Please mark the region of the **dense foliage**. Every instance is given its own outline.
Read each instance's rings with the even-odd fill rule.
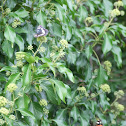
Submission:
[[[0,3],[0,69],[0,125],[7,126],[68,126],[94,126],[99,118],[105,126],[126,126],[126,123],[124,109],[124,105],[121,103],[125,92],[121,89],[126,89],[125,82],[125,67],[126,65],[124,57],[126,56],[125,51],[126,44],[125,43],[126,37],[125,16],[126,0],[121,1],[103,0],[1,0]],[[49,31],[48,35],[35,38],[36,30],[39,25],[41,25]]]

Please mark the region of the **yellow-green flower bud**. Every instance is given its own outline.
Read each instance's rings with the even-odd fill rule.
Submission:
[[[27,49],[30,50],[34,49],[33,48],[32,44],[31,46],[30,44]]]
[[[120,11],[120,15],[123,16],[125,15],[125,12],[124,11]]]
[[[68,42],[66,40],[62,39],[61,41],[60,39],[60,43],[62,47],[67,48],[68,46]]]
[[[120,15],[120,11],[117,9],[113,9],[110,13],[111,17],[115,17]]]
[[[103,84],[103,86],[102,84],[100,88],[104,91],[102,92],[106,92],[110,93],[111,91],[110,86],[107,84]]]
[[[7,99],[5,97],[1,96],[0,97],[0,107],[3,106],[5,106],[7,103]]]
[[[93,21],[92,17],[88,17],[84,20],[87,22],[90,23],[94,22]]]
[[[96,96],[96,94],[95,93],[91,93],[91,98],[97,97]]]
[[[13,106],[14,106],[14,101],[8,101],[8,105]]]
[[[124,96],[124,91],[122,90],[118,90],[120,91],[115,91],[114,94],[117,98],[122,98],[120,97]]]
[[[46,36],[40,36],[42,37],[38,37],[37,40],[37,41],[44,42],[45,42],[46,44],[47,40]]]
[[[0,113],[5,114],[3,115],[8,115],[9,114],[9,110],[3,107],[0,109]]]
[[[20,60],[18,61],[17,62],[16,66],[18,67],[22,67],[23,66],[23,62]]]
[[[122,1],[118,1],[117,4],[118,8],[119,7],[123,6],[123,2]]]
[[[44,108],[43,107],[43,111],[45,115],[48,115],[49,111],[48,109]]]
[[[118,104],[116,107],[118,111],[124,111],[124,106],[122,104]]]
[[[38,92],[42,92],[42,87],[40,86],[35,86],[36,91]]]
[[[5,122],[3,119],[0,119],[0,125],[3,125]]]
[[[45,52],[46,48],[44,47],[40,47],[39,52]]]
[[[6,76],[10,76],[11,72],[9,71],[7,71],[6,74]]]
[[[114,120],[112,120],[112,124],[116,124],[116,121]]]
[[[9,118],[13,120],[15,120],[16,119],[14,115],[10,115]]]
[[[65,52],[62,50],[60,50],[59,53],[60,58],[61,58],[65,56]]]
[[[43,106],[47,106],[47,101],[45,99],[41,99],[39,102],[40,105]]]
[[[86,93],[86,88],[84,87],[78,87],[77,90],[83,93]]]
[[[7,86],[7,90],[12,93],[14,91],[18,88],[16,84],[15,83],[11,83]]]
[[[105,61],[104,63],[105,67],[112,67],[112,65],[110,61]]]
[[[5,11],[6,14],[9,14],[11,12],[10,8],[6,8]]]
[[[24,59],[25,55],[21,52],[17,52],[16,55],[16,60],[20,60]]]
[[[15,22],[13,22],[12,25],[13,28],[16,28],[17,27],[17,23]]]
[[[51,52],[50,55],[51,59],[54,55],[55,57],[55,53],[53,52]]]

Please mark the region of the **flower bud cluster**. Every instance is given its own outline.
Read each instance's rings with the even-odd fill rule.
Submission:
[[[119,7],[123,7],[123,2],[122,1],[118,1],[114,3],[115,9],[114,9],[110,11],[110,16],[114,18],[115,17],[121,15],[122,16],[126,13],[124,11],[120,11],[119,8]]]
[[[123,2],[122,1],[118,1],[114,3],[115,8],[116,7],[119,7],[123,6]]]
[[[7,99],[5,97],[1,96],[0,97],[0,107],[3,106],[5,106],[7,103]]]
[[[0,125],[3,125],[5,122],[3,119],[0,119]]]
[[[111,91],[110,86],[108,84],[104,84],[99,87],[101,88],[103,92],[107,92],[110,93]]]
[[[23,53],[17,52],[16,54],[16,58],[17,62],[16,66],[20,67],[24,66],[23,65],[22,59],[23,60],[25,56]]]
[[[97,97],[96,96],[96,94],[95,93],[91,93],[91,98]]]
[[[28,50],[32,50],[33,48],[32,44],[31,46],[30,44],[27,48]]]
[[[9,14],[11,12],[10,8],[6,8],[5,11],[6,14]]]
[[[8,115],[9,114],[9,110],[3,107],[1,107],[0,112],[1,114]]]
[[[111,69],[112,65],[110,61],[105,61],[104,64],[104,68],[106,69],[107,73],[107,75],[110,75],[111,71]]]
[[[124,91],[122,90],[118,90],[120,91],[115,91],[114,94],[117,98],[122,98],[120,97],[124,96]]]
[[[12,27],[15,28],[19,25],[21,25],[21,22],[19,20],[15,19],[12,24]]]
[[[62,39],[61,41],[60,39],[60,43],[63,48],[68,48],[68,42],[66,40]]]
[[[17,62],[16,66],[21,67],[23,66],[23,62],[21,60],[17,61]]]
[[[47,106],[47,101],[45,99],[41,99],[39,102],[40,105],[43,106]]]
[[[39,86],[35,86],[36,91],[38,92],[42,92],[42,88],[39,84]]]
[[[49,114],[49,110],[45,108],[43,108],[43,111],[45,115],[48,115]]]
[[[13,120],[15,120],[16,119],[14,115],[10,115],[9,118]]]
[[[38,41],[42,42],[41,43],[45,42],[46,44],[47,40],[46,36],[40,36],[42,37],[38,37],[37,40]]]
[[[88,17],[84,20],[88,23],[92,23],[93,21],[92,17]]]
[[[114,105],[116,109],[120,112],[120,111],[124,111],[124,106],[123,105],[118,103],[119,102],[115,102]]]
[[[15,83],[11,83],[7,86],[7,90],[12,93],[18,88],[16,84]]]
[[[39,52],[43,52],[41,53],[45,52],[46,48],[44,47],[40,47]]]
[[[79,87],[76,89],[82,93],[86,93],[86,88],[82,86],[83,87]]]
[[[6,76],[10,76],[11,72],[9,71],[7,71],[6,74]]]

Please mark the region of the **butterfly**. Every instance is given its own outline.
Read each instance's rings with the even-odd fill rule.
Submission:
[[[44,28],[40,25],[37,27],[37,34],[34,35],[34,37],[35,37],[38,38],[36,37],[46,36],[48,34],[48,30]]]
[[[100,121],[102,120],[98,120],[96,123],[96,126],[103,126],[102,122]]]

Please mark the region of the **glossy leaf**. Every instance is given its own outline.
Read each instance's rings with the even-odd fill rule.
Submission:
[[[111,50],[112,48],[112,38],[110,36],[110,34],[109,36],[106,32],[104,36],[104,41],[102,47],[103,53],[105,54]]]
[[[28,86],[30,85],[31,79],[31,65],[25,65],[22,70],[23,70],[24,73],[22,78],[23,80],[23,87]]]
[[[15,42],[16,34],[14,31],[14,29],[8,25],[7,24],[5,30],[4,35],[6,39],[13,43]]]
[[[24,18],[28,16],[29,14],[30,13],[23,8],[21,8],[15,12],[19,17]]]

